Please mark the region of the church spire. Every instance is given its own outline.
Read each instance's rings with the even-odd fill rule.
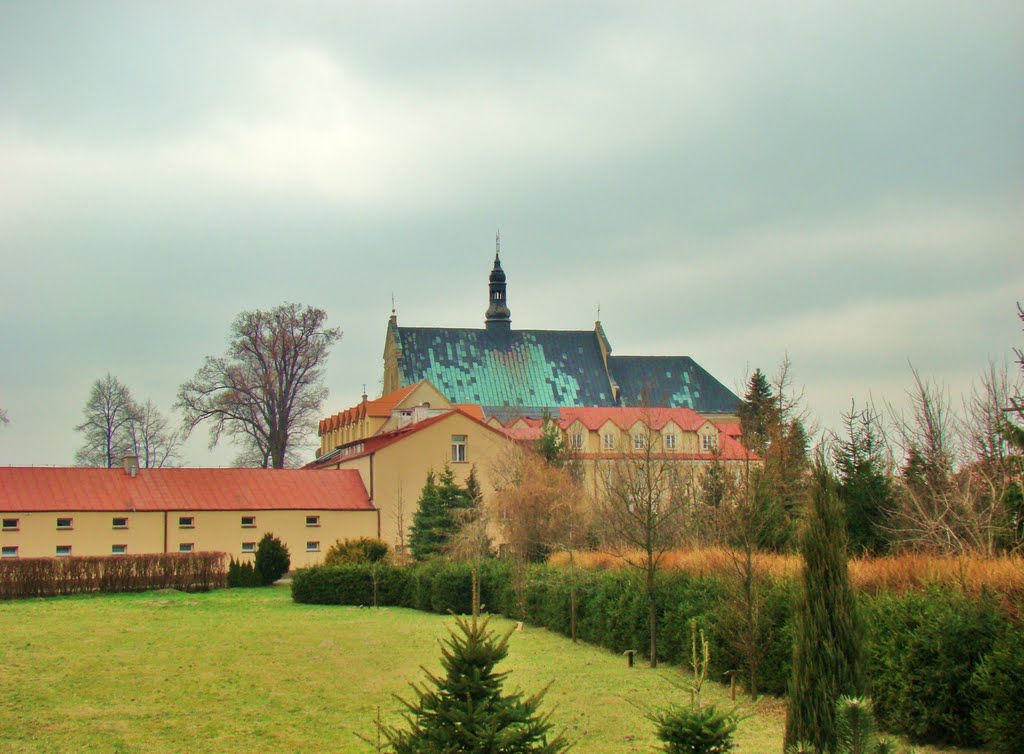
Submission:
[[[501,266],[500,259],[500,231],[496,236],[496,251],[494,265],[489,277],[489,306],[485,315],[485,327],[488,332],[509,332],[511,314],[507,304],[506,287],[506,276]]]

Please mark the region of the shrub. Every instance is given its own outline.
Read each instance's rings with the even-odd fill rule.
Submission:
[[[382,561],[388,555],[389,547],[386,543],[379,539],[366,537],[361,538],[340,540],[330,547],[324,558],[323,565],[328,566],[356,563],[370,563]]]
[[[659,710],[649,713],[649,719],[657,725],[656,737],[666,744],[662,750],[671,754],[719,754],[730,751],[735,747],[732,736],[737,726],[736,717],[730,712],[720,711],[713,705],[699,708],[675,706],[664,710]]]
[[[995,643],[991,652],[982,659],[972,678],[972,685],[978,695],[978,702],[973,715],[974,724],[984,742],[996,751],[1008,754],[1024,751],[1024,646],[1024,632],[1019,627],[1010,625]]]
[[[962,746],[976,745],[980,741],[970,719],[977,702],[971,684],[972,674],[993,645],[1001,621],[992,601],[950,590],[935,589],[924,592],[909,592],[903,596],[879,595],[863,602],[870,616],[865,622],[865,651],[868,667],[867,677],[878,721],[886,729],[900,732],[920,741],[949,742]]]
[[[287,546],[279,539],[269,532],[262,537],[257,546],[255,558],[255,569],[261,585],[270,585],[282,577],[290,568],[290,556]]]
[[[227,588],[248,588],[261,586],[253,562],[241,562],[237,561],[232,557],[228,566],[227,579]]]
[[[301,603],[370,606],[403,605],[411,574],[409,569],[379,563],[371,566],[364,564],[351,564],[339,566],[317,566],[298,570],[292,580],[292,596],[294,601]]]

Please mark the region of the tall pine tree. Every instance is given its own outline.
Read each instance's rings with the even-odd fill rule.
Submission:
[[[882,554],[887,547],[888,540],[883,529],[887,512],[893,505],[893,488],[886,464],[884,438],[879,427],[879,416],[869,407],[858,411],[852,406],[850,412],[842,415],[845,434],[836,437],[833,446],[833,455],[839,480],[839,495],[845,510],[849,548],[854,553]]]
[[[546,689],[525,699],[520,691],[505,694],[503,688],[508,672],[495,672],[495,666],[507,656],[511,631],[499,639],[488,627],[489,619],[479,620],[475,614],[471,619],[456,617],[456,627],[442,644],[443,677],[427,673],[428,681],[421,685],[411,684],[417,698],[412,701],[401,700],[408,710],[404,715],[409,729],[388,727],[381,730],[396,754],[499,754],[505,752],[551,754],[566,751],[571,747],[561,735],[553,735],[549,715],[538,712]]]
[[[835,483],[820,459],[815,467],[808,513],[802,535],[802,552],[804,560],[801,589],[794,616],[794,645],[786,724],[785,739],[787,745],[802,741],[812,742],[820,753],[836,751],[836,704],[841,696],[858,694],[862,690],[859,625],[854,598],[848,579],[845,525]]]
[[[440,476],[435,476],[434,471],[429,472],[414,517],[409,539],[409,547],[415,559],[422,560],[442,553],[450,538],[462,525],[460,513],[474,506],[473,494],[456,482],[451,468],[446,464]]]
[[[775,397],[770,382],[764,373],[758,368],[750,378],[746,395],[737,410],[741,425],[744,443],[756,453],[763,455],[768,443],[771,428],[776,422]]]

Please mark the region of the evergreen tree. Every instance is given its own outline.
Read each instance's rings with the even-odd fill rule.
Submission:
[[[845,527],[835,483],[820,460],[816,465],[808,513],[802,538],[803,569],[801,590],[794,615],[794,645],[785,734],[786,744],[810,740],[820,752],[836,752],[836,704],[841,696],[857,694],[861,691],[859,628],[853,595],[848,578]]]
[[[409,547],[415,559],[422,560],[442,553],[452,534],[461,527],[460,512],[469,509],[474,505],[470,492],[456,483],[452,469],[447,464],[438,478],[433,472],[429,472],[414,517],[409,539]]]
[[[842,415],[845,432],[842,437],[836,437],[832,447],[839,483],[839,495],[845,510],[849,548],[853,552],[884,553],[888,541],[882,529],[887,512],[894,504],[891,480],[887,472],[884,441],[878,425],[878,415],[869,407],[858,412],[852,406],[850,412]]]
[[[257,546],[254,562],[254,568],[262,585],[270,585],[286,574],[290,567],[290,555],[288,547],[278,538],[269,532],[262,537]]]
[[[421,685],[411,684],[417,698],[412,701],[401,700],[408,710],[404,715],[409,729],[383,728],[384,737],[397,754],[516,753],[538,752],[546,754],[567,751],[570,745],[560,734],[550,737],[552,728],[548,714],[539,714],[539,708],[546,689],[525,699],[520,691],[505,694],[502,688],[508,672],[495,672],[495,666],[507,656],[511,631],[499,639],[488,627],[489,619],[479,620],[475,615],[470,619],[456,617],[457,626],[442,644],[443,677],[427,673],[427,682]]]
[[[542,412],[541,423],[541,436],[534,443],[535,452],[543,458],[548,465],[558,468],[562,467],[565,463],[566,450],[562,441],[561,431],[546,409]]]
[[[763,454],[769,441],[770,429],[775,422],[775,396],[769,381],[765,374],[758,368],[751,377],[748,386],[747,392],[737,409],[740,420],[744,441],[748,448],[759,454]]]

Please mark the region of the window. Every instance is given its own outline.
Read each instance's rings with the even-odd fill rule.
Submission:
[[[179,552],[186,553],[193,552],[194,548],[194,543],[179,543]]]
[[[451,438],[452,462],[466,462],[466,452],[467,436],[463,435],[452,435]]]
[[[127,544],[114,544],[111,549],[111,553],[116,555],[119,554],[127,554]]]
[[[18,558],[18,546],[2,546],[2,558]]]
[[[579,450],[583,448],[583,434],[579,432],[571,434],[571,446],[573,450]]]
[[[56,526],[58,530],[69,530],[73,528],[73,518],[68,518],[58,517],[56,522]]]
[[[15,531],[19,530],[19,519],[15,518],[3,518],[2,521],[2,530],[7,531]]]
[[[633,446],[634,450],[643,450],[645,446],[645,436],[642,434],[637,434],[633,436]]]
[[[306,541],[306,552],[320,552],[320,541]]]
[[[243,542],[241,546],[241,553],[254,553],[256,549],[256,542]]]
[[[244,528],[255,528],[255,516],[241,516],[241,526]]]
[[[614,434],[609,432],[603,435],[603,449],[608,450],[614,449],[615,445],[615,438]]]
[[[714,451],[717,447],[717,437],[712,434],[707,434],[702,436],[702,446],[704,451]]]
[[[664,440],[665,438],[665,446],[667,450],[676,450],[676,434],[666,434]]]
[[[180,516],[178,520],[178,524],[179,528],[194,528],[194,517],[190,516]]]
[[[70,556],[72,553],[72,547],[69,545],[57,545],[55,552],[56,556]]]
[[[306,515],[306,527],[316,527],[320,526],[320,515]]]
[[[128,517],[114,517],[112,520],[112,527],[115,529],[128,529]]]

